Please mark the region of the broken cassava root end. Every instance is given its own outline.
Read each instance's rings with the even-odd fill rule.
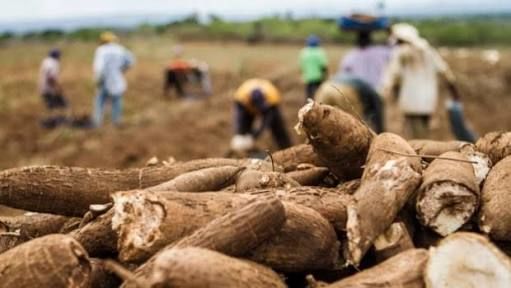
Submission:
[[[474,233],[456,233],[441,241],[437,248],[430,248],[430,255],[425,272],[425,280],[427,287],[433,288],[450,287],[486,287],[501,288],[508,287],[511,282],[511,262],[509,258],[485,238]]]
[[[159,228],[163,220],[166,216],[166,212],[164,208],[152,194],[144,191],[137,191],[135,192],[122,192],[116,193],[112,196],[114,200],[114,214],[112,218],[112,229],[118,232],[118,247],[123,247],[126,249],[119,249],[120,255],[120,259],[126,260],[135,257],[130,253],[133,251],[145,250],[161,237],[161,232]]]
[[[472,215],[476,210],[479,204],[479,186],[476,179],[472,165],[464,162],[436,159],[429,166],[423,174],[423,182],[419,191],[417,199],[417,212],[419,220],[426,226],[443,236],[453,233],[463,225],[468,222]],[[447,152],[442,154],[443,158],[448,158],[464,160],[469,159],[464,155],[457,152]]]
[[[359,189],[354,193],[354,201],[348,207],[347,233],[348,243],[345,252],[348,263],[357,266],[376,238],[388,229],[399,212],[414,192],[421,180],[420,172],[421,168],[419,159],[399,156],[384,151],[392,146],[392,149],[401,153],[415,153],[406,141],[397,135],[389,133],[382,133],[375,138],[370,149],[366,166]]]

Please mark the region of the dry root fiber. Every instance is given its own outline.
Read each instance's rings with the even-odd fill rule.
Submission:
[[[319,213],[305,206],[284,202],[286,213],[286,222],[278,234],[263,243],[248,253],[248,259],[252,260],[270,267],[278,271],[287,272],[301,272],[313,270],[328,269],[335,268],[339,260],[339,250],[340,244],[337,240],[335,232],[333,228],[326,219],[322,217]]]
[[[17,216],[4,216],[0,217],[0,253],[1,253],[20,244],[35,238],[50,234],[59,233],[66,233],[77,227],[80,222],[79,218],[70,218],[63,216],[27,212],[23,215]]]
[[[218,217],[232,210],[246,205],[253,196],[218,192],[208,193],[165,192],[153,193],[140,190],[138,191],[118,192],[113,195],[114,201],[114,214],[112,220],[112,226],[118,237],[118,243],[119,259],[126,262],[141,262],[147,259],[165,246],[186,236]]]
[[[296,188],[284,189],[274,189],[253,191],[248,194],[256,196],[275,195],[279,200],[298,204],[313,209],[330,222],[338,234],[344,234],[346,227],[346,223],[347,217],[346,208],[352,198],[345,190],[339,189],[329,189],[317,187],[294,187]]]
[[[313,167],[308,168],[304,169],[300,169],[286,173],[286,175],[297,182],[303,186],[312,186],[320,184],[323,180],[329,173],[328,168],[322,167]]]
[[[479,224],[480,230],[489,235],[492,239],[506,241],[511,241],[511,217],[511,211],[510,207],[511,199],[511,157],[510,155],[497,163],[491,170],[484,184],[481,195],[481,205],[479,219]]]
[[[462,154],[457,152],[448,152],[441,155],[444,158],[458,159],[458,161],[439,159],[434,160],[423,173],[423,182],[419,190],[416,207],[419,219],[423,225],[428,227],[442,236],[446,236],[456,231],[463,225],[469,221],[473,214],[477,210],[479,203],[479,187],[474,172],[473,166],[469,163],[460,161],[468,161],[469,159]]]
[[[484,237],[473,233],[456,233],[441,241],[438,247],[430,249],[430,254],[425,273],[425,277],[426,287],[432,288],[453,287],[485,287],[500,288],[509,287],[511,282],[511,263],[510,259]]]
[[[287,188],[300,186],[300,184],[294,180],[283,173],[277,172],[264,172],[253,170],[246,170],[240,174],[236,181],[235,186],[235,192],[245,192],[253,190],[263,189],[270,188],[287,187]]]
[[[350,264],[357,265],[378,236],[386,231],[420,183],[421,179],[421,167],[419,159],[414,157],[407,158],[386,151],[392,151],[409,154],[416,154],[405,140],[395,134],[383,133],[376,137],[371,145],[365,170],[362,178],[360,187],[354,195],[354,202],[348,206],[347,213],[348,217],[347,226],[348,247],[346,253],[346,258]]]
[[[184,173],[200,169],[222,165],[237,165],[242,163],[238,160],[228,159],[201,159],[173,165],[168,167],[164,166],[122,170],[109,170],[89,168],[46,166],[39,166],[11,169],[0,172],[0,204],[31,211],[71,216],[81,216],[89,210],[89,205],[109,203],[112,192],[151,187],[170,180]]]
[[[230,185],[234,184],[237,174],[244,169],[243,167],[233,166],[222,166],[218,167],[207,168],[194,171],[183,174],[171,180],[155,186],[144,189],[151,192],[168,191],[193,192],[218,191]]]
[[[502,159],[511,154],[511,132],[497,131],[495,132],[491,132],[487,134],[482,137],[476,142],[476,146],[477,150],[488,155],[495,166],[498,162]]]
[[[303,107],[299,112],[299,122],[296,130],[304,132],[312,145],[321,162],[330,169],[331,172],[341,180],[346,180],[358,178],[362,173],[362,167],[365,161],[374,133],[370,128],[361,121],[348,113],[329,105],[324,105],[311,102]]]
[[[401,253],[376,266],[334,283],[325,287],[332,288],[366,288],[370,287],[375,288],[381,287],[420,288],[424,288],[423,273],[428,257],[428,252],[424,249],[412,249]],[[450,286],[441,286],[444,287],[452,287]],[[454,287],[462,287],[460,286],[451,286]]]
[[[412,238],[405,223],[401,222],[394,222],[384,233],[377,237],[374,243],[374,247],[376,259],[379,263],[401,253],[407,250],[415,248]]]
[[[117,235],[112,228],[112,223],[113,209],[110,210],[94,219],[82,227],[79,228],[70,232],[69,235],[79,242],[85,249],[91,257],[103,257],[117,255]]]
[[[301,144],[282,150],[278,151],[272,154],[272,158],[276,165],[282,166],[285,172],[293,171],[297,169],[300,164],[311,164],[315,166],[322,166],[322,164],[318,157],[315,153],[311,145],[307,144]]]
[[[467,142],[459,141],[439,141],[431,140],[419,139],[417,140],[409,140],[408,142],[418,155],[439,156],[447,152],[461,152],[465,147],[469,146],[473,146],[473,144]],[[434,158],[427,158],[427,157],[423,159],[427,161],[432,161]]]
[[[32,240],[0,254],[0,287],[17,287],[21,288],[44,287],[89,287],[89,281],[91,270],[91,266],[86,252],[77,241],[68,236],[57,234],[52,234]]]
[[[268,288],[272,287],[277,288],[284,288],[286,286],[277,274],[270,269],[261,265],[246,260],[242,260],[227,256],[217,252],[200,248],[188,247],[190,248],[171,249],[160,254],[156,257],[154,266],[149,278],[150,287],[188,288],[209,287],[237,288],[239,287]]]

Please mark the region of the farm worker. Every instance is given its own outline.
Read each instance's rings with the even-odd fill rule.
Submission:
[[[360,79],[377,91],[381,90],[383,74],[392,54],[392,48],[388,45],[374,44],[372,38],[372,31],[358,31],[357,33],[356,48],[351,50],[341,59],[338,72],[337,74],[344,75]]]
[[[356,33],[356,47],[352,49],[341,59],[338,71],[332,81],[335,87],[340,85],[341,96],[337,90],[337,98],[348,95],[351,90],[354,96],[351,100],[351,106],[361,106],[361,111],[364,119],[371,125],[375,132],[380,133],[384,131],[384,107],[379,92],[381,89],[381,79],[386,66],[390,58],[391,52],[391,47],[386,44],[377,44],[373,42],[372,35],[374,31],[388,29],[388,22],[386,18],[378,17],[362,14],[355,15],[344,17],[347,22],[341,25],[343,29]],[[360,27],[351,27],[355,23]],[[333,86],[330,82],[325,85]],[[325,87],[326,91],[332,90]],[[343,109],[350,112],[350,110]]]
[[[178,97],[182,98],[191,95],[186,91],[185,87],[187,83],[196,83],[200,86],[201,92],[204,96],[208,96],[212,93],[211,83],[208,70],[210,69],[206,63],[197,61],[196,59],[187,60],[183,58],[183,47],[179,45],[174,47],[174,56],[165,69],[165,78],[163,90],[165,98],[167,97],[172,87],[174,86]]]
[[[49,115],[42,121],[42,125],[47,128],[53,128],[58,125],[66,122],[66,114],[64,110],[66,109],[68,105],[63,93],[59,79],[61,51],[58,49],[51,49],[49,52],[47,57],[43,60],[40,68],[39,83],[39,91],[44,101]]]
[[[302,78],[306,86],[306,99],[313,99],[314,95],[321,84],[327,78],[328,66],[328,60],[325,51],[320,46],[320,40],[318,36],[314,35],[310,35],[306,41],[306,47],[302,49],[299,58],[302,75]]]
[[[235,135],[231,143],[231,147],[233,151],[244,150],[249,150],[253,147],[254,140],[258,138],[266,128],[271,129],[272,135],[279,148],[282,149],[292,146],[285,126],[283,118],[279,109],[279,105],[281,101],[281,96],[278,90],[270,81],[262,79],[249,79],[243,83],[234,93],[234,107]],[[261,117],[261,124],[258,128],[254,129],[253,125],[257,117]]]
[[[397,99],[400,110],[404,113],[406,126],[412,137],[417,139],[429,137],[429,121],[437,106],[438,92],[438,74],[442,77],[447,84],[454,105],[450,108],[453,116],[458,120],[462,117],[461,110],[460,96],[455,83],[455,78],[447,64],[429,43],[419,36],[418,30],[412,25],[404,23],[392,25],[391,34],[391,39],[397,44],[388,67],[384,82],[384,92],[387,98]],[[454,132],[464,130],[463,140],[471,141],[474,136],[466,128],[462,119],[461,121],[452,121]]]
[[[98,89],[97,95],[95,101],[95,108],[93,121],[96,127],[100,126],[102,122],[104,109],[107,100],[111,101],[112,105],[112,121],[115,125],[119,125],[121,120],[123,95],[127,87],[126,81],[123,74],[134,64],[134,58],[131,52],[117,43],[118,39],[116,35],[111,32],[103,32],[100,36],[100,46],[96,49],[94,57],[93,68]]]

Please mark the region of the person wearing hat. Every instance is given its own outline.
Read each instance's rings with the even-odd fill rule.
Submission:
[[[328,68],[328,60],[325,51],[320,46],[320,40],[318,36],[314,35],[310,35],[306,41],[306,46],[301,51],[299,59],[300,61],[300,66],[302,74],[302,78],[306,86],[306,99],[313,99],[317,90],[323,81],[327,78]]]
[[[48,128],[52,128],[66,121],[66,116],[64,110],[68,105],[63,93],[62,88],[59,81],[60,65],[61,51],[57,48],[50,50],[47,56],[42,62],[39,75],[39,87],[40,93],[45,103],[49,115],[43,120],[42,125]]]
[[[404,113],[406,128],[411,137],[417,139],[429,137],[429,124],[432,114],[436,111],[438,96],[438,75],[446,82],[451,96],[451,100],[459,104],[460,94],[455,84],[455,78],[448,66],[435,49],[431,47],[427,41],[419,36],[418,30],[412,25],[405,23],[399,23],[392,26],[390,38],[396,45],[394,52],[385,75],[384,86],[384,96],[389,99],[397,99],[399,108]],[[451,121],[456,126],[452,127],[457,137],[463,140],[473,141],[474,136],[465,128],[465,136],[455,132],[460,126]],[[458,104],[454,107],[459,108]]]
[[[117,43],[118,39],[116,35],[108,31],[100,34],[100,44],[95,52],[93,64],[93,68],[98,91],[96,96],[94,109],[93,122],[96,127],[101,126],[103,118],[104,107],[107,101],[112,102],[112,121],[115,125],[119,125],[121,121],[123,95],[126,90],[127,86],[124,74],[134,63],[134,58],[131,52]]]
[[[291,147],[291,143],[279,107],[281,100],[281,95],[275,86],[269,80],[253,78],[246,81],[234,92],[234,107],[235,135],[231,142],[231,149],[235,151],[252,149],[255,141],[268,127],[272,131],[273,138],[280,149]],[[258,128],[253,128],[256,118],[261,118],[261,124]]]

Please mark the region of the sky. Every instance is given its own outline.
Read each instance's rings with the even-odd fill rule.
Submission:
[[[99,17],[111,15],[148,15],[153,14],[180,15],[197,11],[200,15],[215,14],[230,17],[245,17],[267,15],[289,11],[296,15],[333,15],[355,11],[368,12],[374,12],[378,2],[384,2],[387,13],[394,14],[455,13],[467,13],[495,11],[506,11],[511,12],[511,0],[258,0],[254,1],[240,0],[0,0],[1,7],[0,12],[0,22],[67,19],[83,17]]]

